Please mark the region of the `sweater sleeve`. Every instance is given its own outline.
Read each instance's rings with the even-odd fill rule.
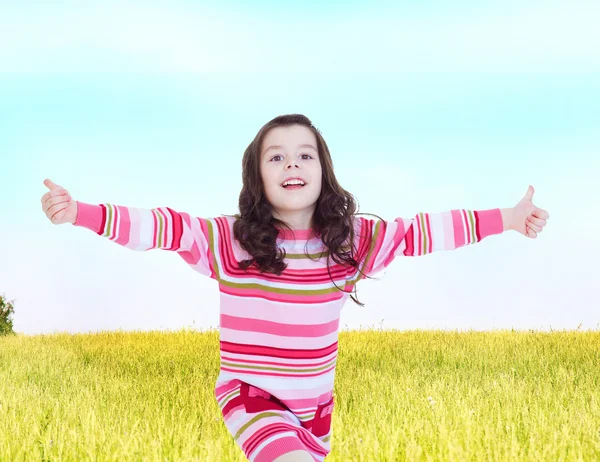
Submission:
[[[452,250],[479,242],[486,237],[504,232],[501,212],[499,208],[477,211],[459,209],[437,213],[420,213],[410,219],[404,218],[397,218],[391,222],[354,217],[357,234],[357,247],[362,264],[361,270],[367,275],[372,275],[384,270],[397,256],[420,256],[429,254],[436,251]],[[358,279],[362,277],[359,272]]]
[[[188,213],[177,212],[167,207],[148,209],[134,208],[111,204],[104,204],[94,205],[77,201],[77,216],[73,225],[86,228],[120,245],[135,251],[143,251],[158,249],[177,252],[193,269],[215,279],[215,261],[210,246],[209,231],[211,224],[207,219],[191,217]]]

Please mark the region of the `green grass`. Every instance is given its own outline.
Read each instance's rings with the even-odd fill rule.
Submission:
[[[332,452],[325,461],[585,461],[600,460],[600,332],[498,332],[391,331],[365,330],[340,333],[340,350],[336,376],[336,405],[333,417]],[[175,332],[72,334],[0,337],[0,461],[166,461],[242,461],[246,460],[226,430],[212,390],[218,373],[218,332],[197,332],[186,330]]]

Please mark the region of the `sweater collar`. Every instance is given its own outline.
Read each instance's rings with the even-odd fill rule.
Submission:
[[[278,228],[278,238],[285,240],[308,240],[311,238],[317,237],[312,228],[307,229],[295,230],[290,231],[289,229],[285,228]]]

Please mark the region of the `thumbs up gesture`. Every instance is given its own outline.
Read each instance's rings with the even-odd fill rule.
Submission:
[[[50,190],[41,197],[42,209],[48,218],[53,224],[74,223],[77,216],[77,204],[75,200],[73,200],[67,190],[48,179],[46,179],[43,184]]]
[[[530,185],[525,195],[511,210],[508,228],[515,230],[527,237],[532,238],[536,238],[538,233],[542,231],[545,226],[549,216],[548,212],[534,205],[532,201],[534,192],[534,188]]]

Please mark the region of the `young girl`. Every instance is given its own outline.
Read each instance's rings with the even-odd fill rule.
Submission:
[[[418,256],[441,250],[450,250],[478,242],[488,236],[512,229],[534,239],[547,223],[548,213],[532,204],[533,187],[514,208],[475,211],[453,210],[441,213],[420,213],[410,219],[400,218],[390,222],[357,217],[355,200],[337,182],[326,142],[307,117],[295,114],[277,117],[262,127],[243,155],[243,183],[237,215],[202,219],[164,207],[149,210],[109,204],[93,205],[73,200],[67,190],[46,179],[44,183],[50,190],[41,199],[44,212],[53,224],[69,223],[86,228],[132,250],[164,249],[176,252],[193,269],[217,281],[220,293],[220,371],[214,392],[228,430],[249,461],[322,461],[330,451],[334,380],[340,312],[348,297],[362,305],[351,293],[361,278],[369,277],[386,268],[397,256]]]

